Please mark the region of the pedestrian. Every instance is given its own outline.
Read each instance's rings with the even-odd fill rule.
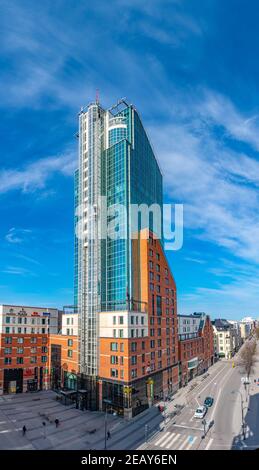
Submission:
[[[111,438],[111,434],[110,431],[107,431],[107,440]]]
[[[55,421],[56,429],[59,425],[59,419],[56,418]]]
[[[27,429],[25,425],[24,425],[22,429],[23,435],[24,436],[25,436]]]

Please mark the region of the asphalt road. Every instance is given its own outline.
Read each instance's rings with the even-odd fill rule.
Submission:
[[[238,367],[232,368],[232,360],[224,361],[217,362],[209,371],[209,376],[201,383],[188,392],[185,397],[185,407],[177,418],[168,421],[163,431],[156,434],[143,448],[151,449],[182,450],[238,449],[255,448],[259,447],[259,387],[255,385],[250,386],[250,393],[248,401],[246,401],[246,392],[241,381],[242,374]],[[207,396],[213,397],[214,401],[213,405],[206,413],[206,435],[203,439],[204,427],[201,419],[194,418],[194,413],[197,406],[202,405]],[[245,426],[245,440],[243,439],[242,426],[241,395],[242,396]],[[252,382],[254,378],[259,377],[259,361],[251,378]],[[213,424],[208,431],[208,425],[211,421]],[[189,386],[195,385],[195,378]]]

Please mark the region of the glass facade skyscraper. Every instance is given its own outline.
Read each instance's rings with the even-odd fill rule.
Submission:
[[[79,167],[75,176],[75,201],[78,207],[75,219],[77,226],[77,235],[75,241],[75,302],[79,310],[81,321],[81,359],[84,373],[97,374],[98,362],[98,312],[127,309],[128,299],[135,298],[132,279],[133,273],[131,245],[132,232],[140,229],[141,219],[132,227],[133,216],[131,212],[131,205],[156,204],[162,208],[162,176],[152,148],[137,111],[133,106],[122,101],[108,110],[104,110],[99,103],[92,103],[86,109],[82,109],[79,115]],[[104,216],[100,207],[100,196],[107,197],[107,208],[121,205],[121,213],[114,212],[114,218],[108,216],[105,220],[100,221]],[[99,227],[101,223],[107,226],[107,236],[101,238]],[[148,218],[148,226],[152,229],[152,213]],[[113,236],[119,229],[118,240]],[[162,209],[160,222],[162,228]],[[114,227],[113,219],[118,224]]]

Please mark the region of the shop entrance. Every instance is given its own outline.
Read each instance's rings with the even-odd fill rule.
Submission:
[[[34,392],[38,390],[38,380],[36,379],[31,379],[27,380],[27,391],[30,392]]]
[[[4,372],[4,394],[21,393],[23,392],[23,369],[19,368],[20,369],[5,369]]]

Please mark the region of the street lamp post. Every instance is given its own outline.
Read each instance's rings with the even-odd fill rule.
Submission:
[[[163,411],[164,425],[166,421],[166,408],[165,395],[165,391],[163,394],[163,405],[164,409]]]
[[[241,413],[242,425],[243,439],[245,440],[246,438],[245,433],[244,416],[243,399],[241,392],[238,390],[236,391],[232,391],[232,394],[237,393],[240,395],[241,401]]]
[[[145,427],[145,442],[149,441],[148,440],[149,432],[149,425],[146,424]]]
[[[107,412],[108,406],[106,405],[111,405],[112,403],[112,401],[107,399],[104,399],[103,401],[105,404],[105,427],[104,425],[105,431],[105,443],[104,448],[106,451],[107,447]]]

